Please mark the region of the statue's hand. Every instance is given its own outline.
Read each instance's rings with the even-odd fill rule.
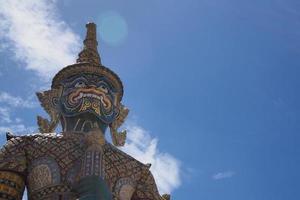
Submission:
[[[103,179],[102,177],[96,176],[88,176],[81,179],[81,180],[74,185],[72,191],[77,194],[79,200],[112,200],[112,196],[110,191],[107,185]]]

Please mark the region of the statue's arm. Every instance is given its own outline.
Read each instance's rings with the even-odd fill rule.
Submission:
[[[13,200],[11,199],[21,200],[23,195],[24,189],[24,181],[23,177],[14,172],[6,171],[0,171],[0,199],[3,200]]]
[[[24,173],[26,169],[26,161],[25,156],[24,147],[22,147],[22,142],[20,138],[12,138],[0,149],[0,200],[10,200],[14,199],[17,200],[21,200],[22,198],[25,186],[25,182]]]
[[[137,185],[137,187],[135,192],[133,195],[132,200],[170,200],[170,195],[165,194],[161,196],[158,191],[155,181],[152,174],[148,169],[147,171]]]

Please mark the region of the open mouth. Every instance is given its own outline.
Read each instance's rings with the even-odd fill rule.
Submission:
[[[78,96],[73,99],[73,101],[77,102],[79,99],[86,97],[90,97],[100,100],[104,99],[103,98],[103,96],[99,96],[91,93],[80,93]]]
[[[90,89],[82,88],[83,89],[79,89],[69,95],[69,102],[73,105],[77,104],[79,101],[80,100],[84,98],[91,98],[99,100],[103,105],[105,108],[109,108],[111,106],[111,102],[110,101],[106,96],[105,91],[103,91],[100,89],[93,89],[95,88]]]

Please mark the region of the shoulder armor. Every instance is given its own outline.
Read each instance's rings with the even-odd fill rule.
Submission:
[[[9,133],[6,136],[7,140],[6,144],[1,148],[0,155],[0,171],[3,170],[10,171],[22,174],[25,173],[26,167],[26,158],[25,154],[26,140],[23,136],[15,136]]]
[[[6,135],[7,142],[9,139],[10,141],[10,139],[15,137],[11,132],[7,132]]]
[[[152,164],[145,164],[139,161],[131,156],[127,154],[121,150],[117,148],[111,144],[110,143],[106,143],[106,145],[104,147],[104,154],[107,153],[114,154],[118,156],[119,158],[120,156],[122,160],[123,159],[127,161],[132,161],[137,163],[135,164],[137,164],[141,167],[146,168],[144,169],[149,169],[151,165]]]

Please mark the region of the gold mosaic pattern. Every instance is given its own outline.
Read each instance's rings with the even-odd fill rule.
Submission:
[[[54,197],[65,194],[71,196],[73,196],[71,192],[71,188],[69,186],[65,185],[56,185],[54,186],[50,186],[42,189],[35,193],[31,195],[31,199],[34,200],[40,200],[48,198],[52,200],[53,198]],[[75,200],[74,196],[73,198],[69,198],[68,200]]]
[[[52,184],[52,181],[51,172],[48,166],[49,165],[41,164],[43,165],[39,165],[33,168],[31,171],[28,179],[31,184],[31,188],[36,189],[38,189]]]

